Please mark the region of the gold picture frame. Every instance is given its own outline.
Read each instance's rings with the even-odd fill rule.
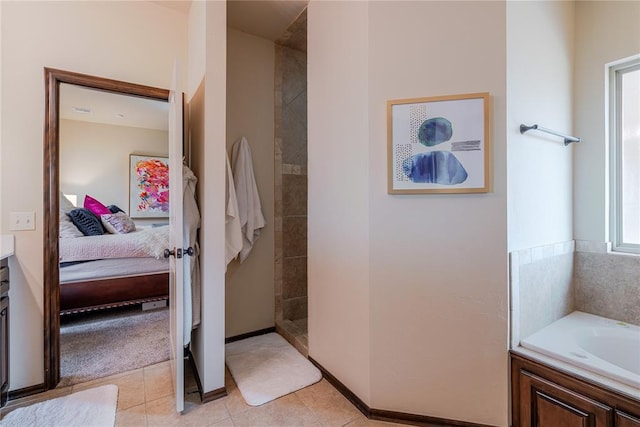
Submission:
[[[487,92],[477,93],[392,100],[387,101],[388,161],[388,194],[465,193],[487,193],[490,187],[490,165],[489,112],[490,94]]]

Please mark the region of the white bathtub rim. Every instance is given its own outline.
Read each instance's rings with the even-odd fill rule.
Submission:
[[[577,327],[584,328],[584,321],[600,326],[615,328],[629,328],[634,332],[640,333],[640,327],[578,311],[570,314],[522,340],[520,349],[528,349],[536,353],[541,354],[595,374],[599,377],[603,377],[628,386],[635,391],[636,398],[640,398],[640,376],[590,353],[578,346],[575,339],[568,338],[566,331],[568,324],[569,329]],[[553,348],[548,348],[550,339]]]

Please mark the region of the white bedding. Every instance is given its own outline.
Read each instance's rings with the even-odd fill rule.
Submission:
[[[59,250],[60,262],[67,262],[117,258],[124,258],[149,257],[159,259],[163,256],[164,249],[169,247],[169,226],[161,226],[163,227],[146,228],[125,234],[108,234],[97,236],[88,236],[72,238],[59,239]]]
[[[82,263],[60,268],[60,284],[82,281],[97,280],[111,278],[134,276],[149,274],[169,272],[169,263],[167,259],[143,258],[125,258],[121,259],[106,259]]]

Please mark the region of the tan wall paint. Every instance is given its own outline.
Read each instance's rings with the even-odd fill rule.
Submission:
[[[575,84],[574,112],[576,133],[583,138],[579,148],[575,150],[574,183],[575,239],[602,242],[609,241],[608,182],[608,138],[606,126],[605,95],[605,64],[640,53],[640,1],[608,1],[604,2],[578,1],[575,6],[576,22]]]
[[[368,123],[369,96],[368,75],[368,5],[364,2],[311,2],[308,8],[308,262],[308,315],[309,355],[319,362],[366,403],[370,404],[370,360],[371,356],[370,325],[370,242],[369,167],[370,145]]]
[[[227,77],[227,115],[226,146],[229,153],[234,142],[245,135],[251,147],[254,171],[266,224],[247,259],[241,265],[237,259],[229,264],[226,276],[226,337],[233,336],[274,326],[274,120],[274,93],[275,47],[274,42],[228,28]]]
[[[536,124],[568,133],[573,133],[573,117],[572,113],[575,31],[575,2],[549,2],[525,1],[507,3],[507,81],[508,197],[509,251],[517,264],[517,251],[573,240],[573,152],[583,148],[575,144],[565,147],[561,138],[533,131],[520,135],[519,124]],[[516,346],[520,343],[521,332],[530,334],[532,325],[540,326],[565,312],[551,307],[572,307],[573,298],[566,299],[572,278],[563,275],[565,264],[560,264],[565,258],[553,259],[560,266],[552,271],[558,274],[546,274],[548,283],[541,287],[536,283],[530,293],[527,286],[532,270],[515,264],[511,266],[511,343]],[[552,295],[556,305],[548,304],[543,315],[539,308]],[[530,303],[521,309],[520,300]],[[528,302],[528,294],[534,297]]]
[[[204,60],[190,62],[194,69],[190,69],[189,84],[191,93],[202,90],[197,105],[200,122],[198,128],[202,168],[198,173],[199,185],[199,203],[202,219],[200,232],[201,252],[202,306],[202,324],[193,335],[191,347],[205,393],[223,388],[225,384],[224,350],[225,258],[225,167],[226,81],[226,2],[219,1],[193,2],[190,13],[189,53],[195,55],[204,55]]]
[[[508,413],[507,307],[506,136],[506,4],[502,2],[409,2],[398,5],[393,2],[372,2],[369,11],[369,73],[370,163],[369,176],[371,248],[371,390],[373,407],[495,425],[506,425]],[[491,93],[491,157],[492,191],[488,194],[417,196],[399,197],[386,194],[386,116],[385,101],[389,99],[480,92]]]
[[[497,425],[508,424],[506,154],[506,7],[504,2],[330,2],[311,2],[309,9],[309,320],[310,355],[326,367],[371,407]],[[386,100],[392,99],[477,92],[488,91],[492,96],[492,190],[489,194],[393,196],[386,194]]]
[[[573,236],[573,152],[584,148],[576,144],[565,147],[562,138],[534,131],[520,134],[519,129],[520,124],[535,124],[569,134],[573,132],[572,106],[574,61],[574,2],[517,1],[507,3],[508,18],[507,51],[508,108],[507,113],[509,212],[509,252],[513,251],[571,240]]]
[[[167,131],[110,125],[73,120],[60,120],[60,190],[68,194],[77,194],[79,207],[83,206],[84,197],[88,194],[106,205],[115,204],[129,213],[129,154],[144,154],[168,157],[168,135]],[[138,220],[134,221],[139,224],[164,222],[162,220]]]
[[[36,211],[36,231],[15,232],[17,254],[11,262],[12,284],[10,296],[12,307],[10,357],[21,362],[11,364],[11,390],[43,383],[43,254],[42,216],[43,212],[42,187],[44,99],[43,67],[51,67],[165,88],[170,85],[173,62],[176,57],[186,64],[186,15],[152,3],[132,2],[2,2],[2,76],[1,183],[1,233],[9,233],[8,213],[12,211]]]

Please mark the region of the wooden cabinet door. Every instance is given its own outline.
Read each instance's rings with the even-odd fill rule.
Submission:
[[[521,427],[613,427],[613,409],[608,406],[558,385],[524,370],[520,370],[520,413]]]
[[[623,412],[615,411],[615,427],[640,427],[640,419],[624,413]]]
[[[0,408],[7,402],[9,383],[9,297],[4,297],[0,299]]]

